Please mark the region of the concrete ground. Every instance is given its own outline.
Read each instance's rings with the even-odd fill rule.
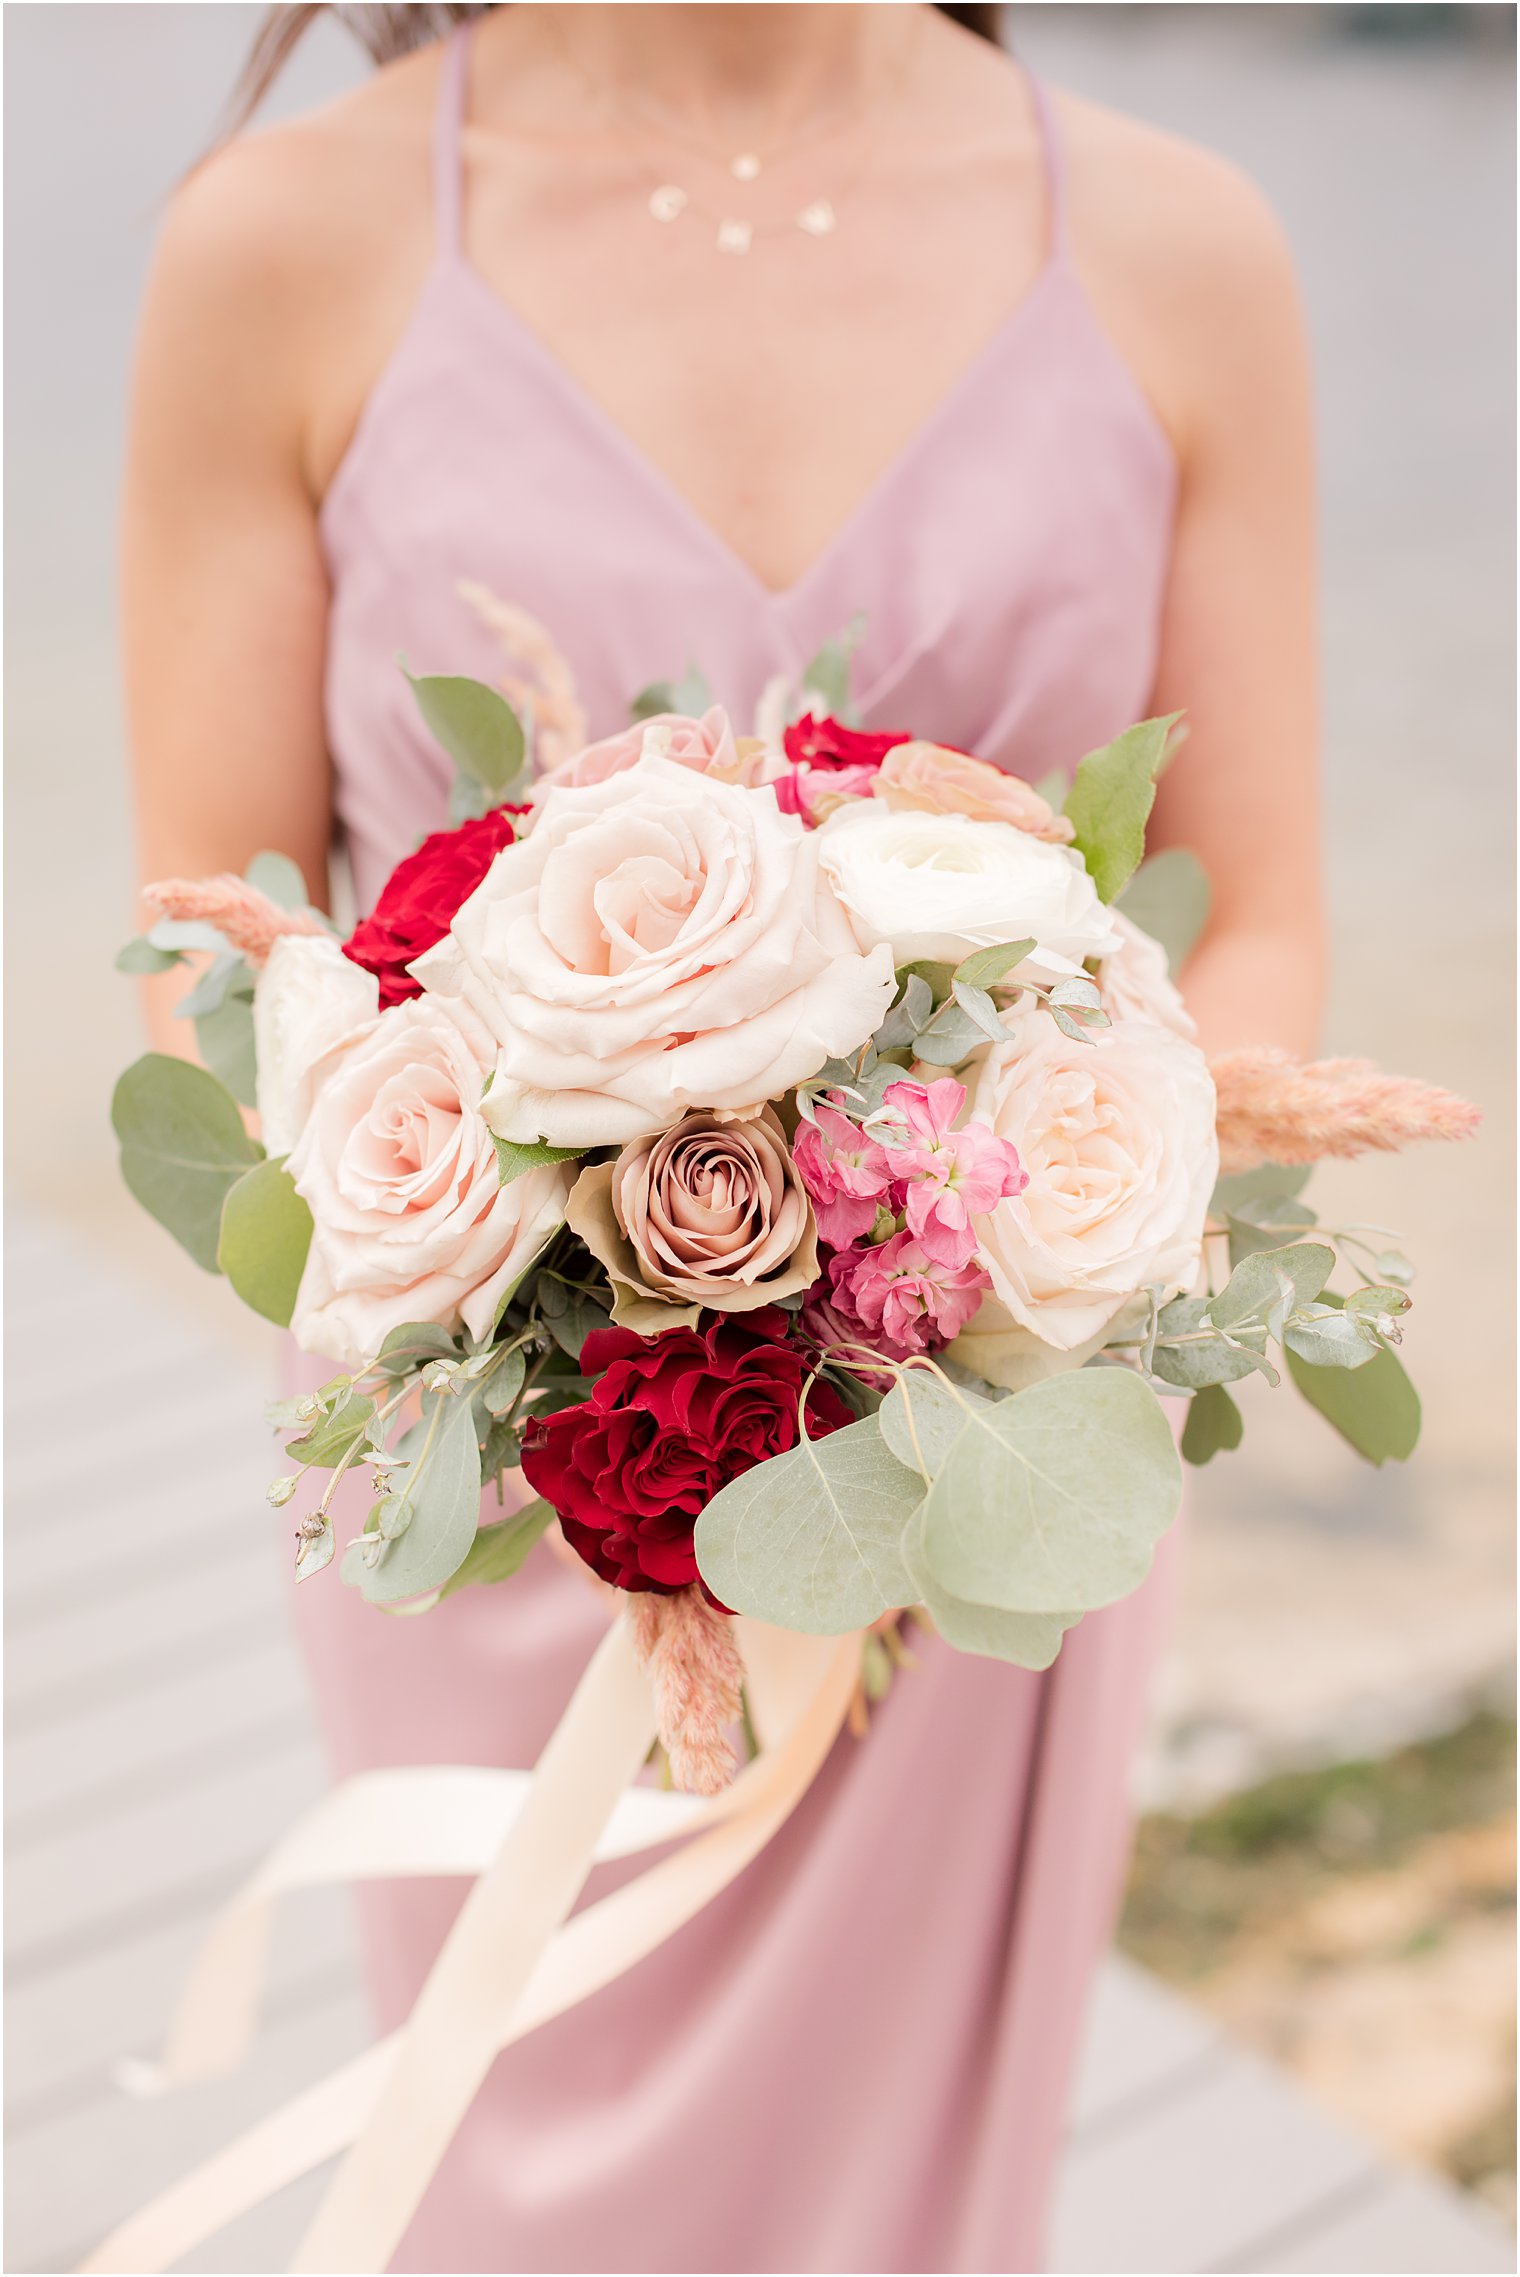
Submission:
[[[1426,1445],[1408,1470],[1370,1474],[1289,1398],[1251,1401],[1246,1446],[1198,1482],[1187,1598],[1151,1785],[1173,1797],[1249,1778],[1264,1764],[1392,1740],[1452,1713],[1511,1653],[1511,1093],[1513,108],[1510,10],[1441,11],[1447,36],[1379,42],[1318,8],[1063,6],[1011,10],[1016,41],[1050,77],[1226,151],[1262,180],[1298,248],[1317,358],[1323,464],[1327,820],[1336,976],[1327,1043],[1451,1085],[1484,1104],[1485,1133],[1463,1156],[1427,1153],[1318,1180],[1327,1215],[1351,1195],[1358,1214],[1400,1228],[1421,1269],[1408,1352],[1426,1401]],[[6,11],[8,568],[9,1182],[13,1205],[56,1216],[203,1324],[206,1337],[254,1357],[263,1338],[133,1210],[116,1182],[106,1108],[113,1075],[136,1047],[133,1008],[110,954],[132,925],[130,840],[114,656],[113,529],[130,336],[158,200],[206,135],[259,11],[245,6],[35,5]],[[342,32],[324,24],[290,78],[286,101],[309,102],[358,68]]]

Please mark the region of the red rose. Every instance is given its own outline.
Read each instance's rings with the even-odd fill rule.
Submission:
[[[813,768],[878,767],[889,750],[912,739],[908,732],[874,734],[857,731],[832,718],[817,720],[809,713],[786,728],[783,740],[785,755],[794,765],[805,764]]]
[[[382,1008],[422,994],[420,986],[405,967],[444,936],[456,912],[485,877],[497,853],[515,840],[515,819],[524,809],[497,806],[451,830],[431,834],[393,870],[372,911],[343,946],[348,958],[377,975]]]
[[[694,1522],[721,1485],[797,1444],[798,1396],[817,1359],[789,1338],[790,1320],[780,1308],[768,1307],[738,1319],[722,1314],[704,1331],[679,1327],[648,1339],[618,1327],[594,1332],[584,1341],[582,1369],[600,1378],[586,1402],[531,1421],[523,1437],[522,1470],[532,1488],[555,1508],[568,1541],[602,1579],[627,1590],[672,1593],[699,1579],[693,1547]],[[806,1414],[809,1437],[822,1437],[854,1420],[841,1398],[821,1380],[809,1392]]]

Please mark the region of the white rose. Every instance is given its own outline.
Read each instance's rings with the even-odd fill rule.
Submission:
[[[328,1053],[352,1040],[377,1015],[379,986],[375,976],[346,957],[335,940],[319,935],[288,934],[277,936],[256,985],[253,1012],[257,1074],[257,1100],[263,1142],[271,1156],[287,1153],[297,1140],[309,1111],[321,1063]]]
[[[974,1220],[981,1256],[1005,1312],[1048,1344],[1069,1352],[1102,1332],[1136,1291],[1156,1285],[1168,1296],[1191,1286],[1199,1268],[1204,1220],[1218,1169],[1214,1089],[1203,1054],[1168,1028],[1136,1018],[1091,1032],[1092,1043],[1068,1040],[1041,1007],[1027,1000],[1003,1018],[1009,1041],[989,1049],[975,1077],[968,1110],[1015,1146],[1030,1181],[1022,1193]]]
[[[493,1142],[479,1111],[491,1057],[491,1040],[472,1019],[424,997],[392,1006],[328,1066],[287,1167],[313,1215],[313,1236],[291,1323],[298,1345],[353,1368],[368,1363],[392,1328],[426,1320],[482,1338],[492,1325],[498,1303],[563,1217],[572,1172],[564,1165],[540,1166],[502,1187]]]
[[[847,805],[829,816],[818,832],[822,860],[864,946],[890,942],[896,963],[929,960],[957,963],[977,948],[1029,936],[1040,944],[1019,969],[1022,978],[1055,980],[1077,974],[1086,959],[1111,953],[1121,939],[1078,854],[1000,822],[916,810],[894,811],[876,799]]]
[[[1160,944],[1117,909],[1110,914],[1121,937],[1121,946],[1104,958],[1097,977],[1104,1008],[1112,1019],[1144,1018],[1152,1020],[1191,1040],[1196,1034],[1196,1026],[1170,976],[1166,953]]]
[[[444,938],[410,967],[429,991],[473,1008],[500,1046],[485,1115],[503,1138],[577,1147],[624,1144],[668,1127],[688,1106],[724,1113],[755,1107],[816,1072],[829,1057],[858,1049],[883,1017],[895,988],[889,951],[863,954],[818,862],[817,843],[796,817],[782,815],[771,790],[737,787],[652,755],[598,784],[550,791],[530,837],[503,850]]]

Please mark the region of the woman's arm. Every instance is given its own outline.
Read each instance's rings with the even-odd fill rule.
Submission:
[[[1076,217],[1091,250],[1093,298],[1157,406],[1181,462],[1178,514],[1152,710],[1184,710],[1189,733],[1159,786],[1149,844],[1188,846],[1208,870],[1213,896],[1208,928],[1187,966],[1184,989],[1208,1050],[1265,1042],[1307,1055],[1316,1045],[1324,967],[1317,772],[1316,551],[1312,421],[1305,333],[1292,262],[1280,228],[1255,186],[1214,156],[1082,107],[1076,126],[1090,160],[1077,181],[1088,190]]]
[[[307,278],[282,241],[281,215],[268,196],[278,177],[254,145],[225,153],[178,194],[160,239],[142,321],[130,427],[123,533],[123,632],[129,731],[137,797],[141,878],[240,870],[261,847],[279,848],[299,862],[314,900],[326,900],[331,795],[320,698],[328,595],[310,483],[303,465],[304,366],[308,351]],[[188,1052],[193,1032],[170,1014],[186,979],[179,971],[146,985],[150,1027],[158,1048]]]

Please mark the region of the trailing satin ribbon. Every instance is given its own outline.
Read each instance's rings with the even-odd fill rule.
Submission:
[[[303,2271],[379,2271],[387,2264],[496,2052],[619,1976],[712,1900],[763,1847],[806,1791],[842,1726],[858,1677],[859,1638],[814,1639],[743,1624],[743,1647],[762,1752],[723,1794],[705,1803],[624,1790],[643,1759],[654,1724],[651,1693],[620,1620],[598,1650],[521,1798],[446,1774],[366,1775],[295,1831],[213,1931],[178,2019],[165,2077],[189,2077],[185,2065],[234,2060],[252,2023],[268,1902],[278,1888],[397,1868],[398,1846],[378,1833],[374,1789],[354,1802],[353,1788],[395,1776],[454,1784],[429,1790],[419,1828],[424,1853],[468,1872],[493,1818],[501,1845],[466,1902],[406,2027],[286,2104],[121,2226],[82,2266],[85,2271],[162,2271],[229,2221],[353,2143],[292,2267]],[[619,1890],[566,1921],[595,1855],[620,1855],[685,1832],[693,1838]],[[412,1864],[410,1844],[401,1846],[399,1871],[436,1872],[450,1867]],[[218,1954],[232,1973],[224,1982],[213,1963]]]

